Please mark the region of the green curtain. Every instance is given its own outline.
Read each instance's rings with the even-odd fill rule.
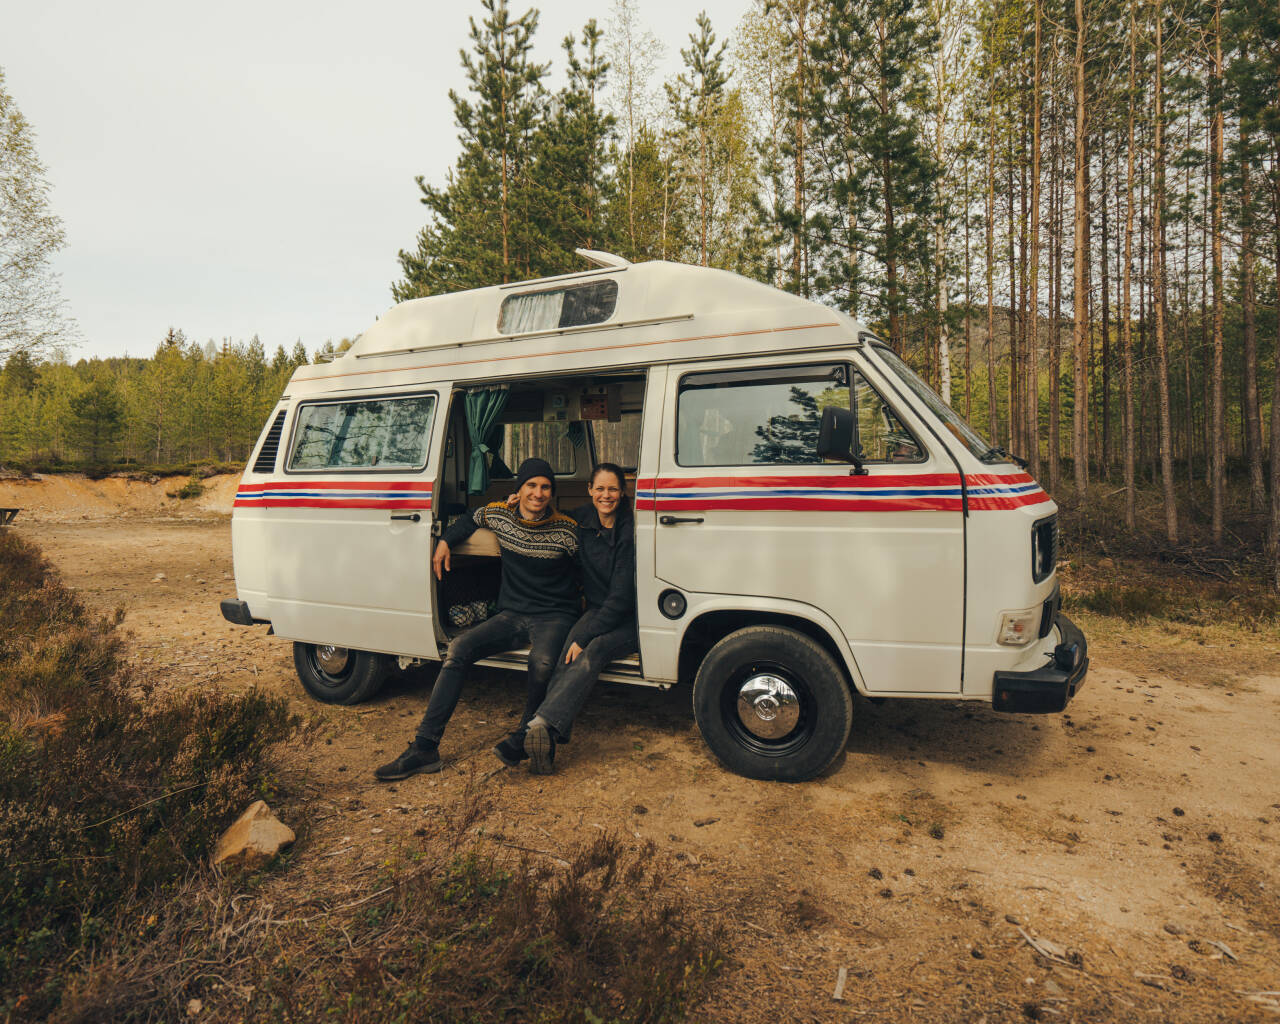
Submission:
[[[491,450],[485,442],[505,407],[509,394],[508,388],[504,386],[468,390],[465,396],[465,412],[471,448],[467,489],[469,494],[481,494],[488,488],[489,480],[488,464],[484,455]]]

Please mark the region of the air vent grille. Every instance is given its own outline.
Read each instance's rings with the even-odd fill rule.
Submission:
[[[283,425],[286,415],[286,410],[279,410],[264,440],[253,466],[253,473],[258,474],[268,474],[274,472]]]

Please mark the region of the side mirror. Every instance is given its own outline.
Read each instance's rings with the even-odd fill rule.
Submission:
[[[828,407],[822,411],[817,446],[817,456],[821,459],[836,459],[850,463],[855,467],[853,473],[861,476],[866,473],[861,461],[853,452],[855,432],[855,417],[850,411],[836,407]]]

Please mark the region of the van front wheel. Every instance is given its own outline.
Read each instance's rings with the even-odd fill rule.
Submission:
[[[386,664],[383,655],[335,646],[295,642],[293,646],[295,669],[304,687],[310,695],[325,703],[352,705],[360,703],[374,696],[379,691],[386,674]]]
[[[693,691],[694,713],[702,735],[714,754],[728,769],[750,778],[785,781],[806,781],[825,770],[844,748],[852,723],[852,698],[842,672],[830,654],[810,637],[785,627],[752,626],[738,630],[718,642],[705,657],[696,675]]]

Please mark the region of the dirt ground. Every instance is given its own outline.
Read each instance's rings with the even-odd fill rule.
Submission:
[[[857,701],[847,753],[820,780],[797,786],[750,781],[723,771],[698,737],[687,692],[604,686],[593,698],[549,779],[502,768],[490,752],[522,708],[521,677],[511,673],[480,673],[445,736],[445,772],[380,786],[370,771],[403,749],[425,705],[433,672],[420,669],[393,681],[374,702],[353,709],[319,705],[300,689],[287,641],[221,620],[217,601],[234,595],[229,523],[233,478],[216,478],[194,503],[166,498],[165,485],[53,478],[31,483],[0,480],[0,504],[24,507],[13,527],[40,545],[71,585],[104,612],[121,606],[136,662],[174,687],[258,687],[283,696],[314,726],[284,761],[292,797],[278,812],[300,835],[276,899],[336,899],[363,893],[380,867],[411,850],[422,819],[482,800],[481,841],[552,859],[603,829],[656,844],[674,890],[727,929],[731,961],[714,994],[693,1018],[718,1021],[1232,1021],[1280,1019],[1280,635],[1239,626],[1127,625],[1116,619],[1079,615],[1094,660],[1086,686],[1064,716],[998,716],[981,703]]]

